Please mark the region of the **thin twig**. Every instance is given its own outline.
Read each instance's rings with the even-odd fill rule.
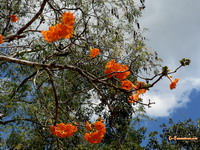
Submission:
[[[19,89],[30,79],[36,75],[37,71],[34,72],[22,81],[14,92],[12,96],[11,95],[11,99],[15,96],[16,92],[18,92]]]
[[[4,121],[0,121],[1,126],[2,125],[5,125],[9,123],[20,121],[26,121],[31,122],[37,124],[41,126],[43,126],[43,125],[36,121],[31,119],[25,118],[18,118],[20,119],[15,119]]]
[[[18,30],[16,34],[5,37],[4,40],[5,42],[9,42],[16,39],[22,38],[24,38],[19,35],[21,34],[35,21],[42,13],[46,4],[49,0],[44,0],[41,5],[40,9],[39,10],[31,20],[21,28]]]

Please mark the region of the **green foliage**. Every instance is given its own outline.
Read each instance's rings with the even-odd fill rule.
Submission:
[[[190,64],[190,59],[182,58],[184,59],[180,60],[180,62],[182,66],[186,66]]]
[[[157,138],[158,133],[159,132],[155,131],[149,134],[149,136],[150,138],[146,147],[146,149],[171,149],[169,150],[176,149],[186,149],[190,150],[197,149],[200,147],[199,143],[200,135],[200,130],[197,123],[194,122],[190,119],[186,120],[182,122],[174,123],[172,119],[169,119],[169,124],[167,125],[163,123],[159,126],[162,128],[162,133],[159,134],[160,138]],[[177,140],[173,138],[197,138],[197,140]],[[159,139],[160,139],[162,140],[160,141]]]

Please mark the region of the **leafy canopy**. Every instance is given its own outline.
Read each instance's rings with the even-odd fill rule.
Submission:
[[[140,112],[142,118],[145,116],[144,106],[150,107],[154,102],[149,101],[148,104],[143,103],[141,95],[151,88],[164,77],[168,77],[173,85],[171,89],[175,89],[178,78],[173,82],[169,76],[183,66],[189,65],[190,60],[184,59],[180,61],[180,66],[175,70],[170,72],[167,67],[160,68],[159,61],[156,53],[150,52],[146,47],[144,42],[146,38],[142,36],[143,29],[141,29],[138,19],[144,6],[144,1],[141,1],[140,7],[136,4],[134,0],[114,1],[74,0],[69,1],[63,0],[44,0],[40,1],[32,0],[1,0],[1,11],[0,20],[2,24],[0,27],[0,70],[0,106],[1,114],[0,129],[1,133],[10,133],[9,136],[5,136],[2,143],[4,148],[15,149],[22,149],[26,148],[37,149],[94,149],[100,146],[106,149],[115,149],[118,144],[122,150],[132,147],[140,150],[145,128],[136,129],[133,125],[140,117],[132,118],[133,114]],[[156,74],[152,77],[147,78],[140,76],[143,72],[150,74],[151,70]],[[91,119],[91,131],[86,129],[85,123]],[[88,143],[102,143],[99,145],[92,145]],[[95,124],[101,125],[101,128]]]

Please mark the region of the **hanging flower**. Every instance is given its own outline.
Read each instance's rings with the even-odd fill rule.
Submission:
[[[10,15],[10,18],[12,22],[16,22],[20,19],[15,15]]]
[[[170,89],[172,90],[176,88],[176,84],[178,83],[179,79],[180,78],[176,78],[176,79],[172,81],[171,79]]]
[[[90,51],[90,58],[94,58],[98,55],[100,54],[100,50],[97,48],[92,48]]]

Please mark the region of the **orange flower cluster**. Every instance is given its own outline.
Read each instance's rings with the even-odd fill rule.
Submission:
[[[172,90],[176,88],[176,84],[178,83],[179,79],[177,77],[176,79],[172,81],[170,78],[171,81],[170,88]]]
[[[86,129],[89,131],[94,130],[94,128],[95,128],[95,131],[94,132],[86,133],[85,132],[84,137],[89,143],[98,144],[96,143],[101,143],[101,142],[103,138],[105,133],[106,133],[106,129],[104,124],[102,122],[104,121],[96,121],[96,122],[91,125],[91,124],[88,123],[90,122],[86,122]],[[93,128],[91,127],[95,127]]]
[[[75,17],[74,19],[74,14],[70,12],[65,12],[64,14],[63,12],[62,18],[62,22],[57,24],[54,26],[49,27],[49,30],[45,31],[41,31],[42,35],[43,35],[45,40],[49,42],[53,42],[58,40],[62,38],[71,38],[73,35],[74,27]]]
[[[72,124],[68,124],[60,123],[55,126],[51,125],[53,126],[50,126],[50,130],[52,134],[61,138],[71,137],[78,129],[77,130],[77,126],[73,126]]]
[[[100,54],[100,50],[97,48],[92,48],[90,51],[90,58],[93,58]]]
[[[135,93],[137,94],[134,94],[130,96],[129,95],[129,99],[128,102],[132,104],[133,103],[139,100],[139,94]]]
[[[121,88],[127,90],[131,90],[133,87],[133,83],[131,81],[127,80],[124,80],[130,75],[130,71],[128,71],[129,69],[127,65],[123,65],[115,62],[115,60],[112,60],[108,62],[105,67],[106,68],[104,72],[106,75],[107,73],[107,78],[110,78],[115,76],[116,78],[120,80],[121,84]]]
[[[114,76],[120,80],[121,81],[125,79],[130,75],[130,71],[128,71],[129,69],[127,65],[122,65],[118,63],[115,62],[115,60],[112,60],[108,62],[105,67],[106,68],[104,72],[106,75],[107,73],[107,78],[110,78]]]
[[[12,22],[16,22],[20,19],[15,15],[10,15],[10,18]]]
[[[138,81],[137,81],[135,86],[134,84],[134,88],[138,91],[136,91],[137,94],[141,94],[146,93],[146,89],[144,88],[146,85],[146,83]]]
[[[133,87],[133,83],[131,81],[127,80],[122,80],[124,81],[121,81],[122,88],[126,90],[131,90]]]
[[[121,83],[121,88],[126,90],[129,91],[134,88],[136,91],[136,93],[130,96],[129,97],[128,101],[130,102],[128,103],[133,103],[138,100],[139,100],[139,95],[145,93],[146,91],[145,86],[147,85],[143,82],[137,81],[135,86],[131,81],[130,81],[126,79],[130,74],[129,67],[128,69],[127,65],[122,65],[118,63],[115,62],[115,60],[111,60],[106,64],[104,73],[107,75],[107,78],[115,77],[119,79]]]
[[[1,45],[4,41],[3,42],[3,37],[0,33],[0,43]]]
[[[128,99],[129,103],[133,104],[131,103],[135,103],[134,102],[139,100],[139,95],[145,93],[146,93],[146,89],[144,88],[146,84],[143,82],[138,81],[135,83],[137,84],[132,86],[136,89],[136,93],[130,96],[129,97],[129,101]]]

